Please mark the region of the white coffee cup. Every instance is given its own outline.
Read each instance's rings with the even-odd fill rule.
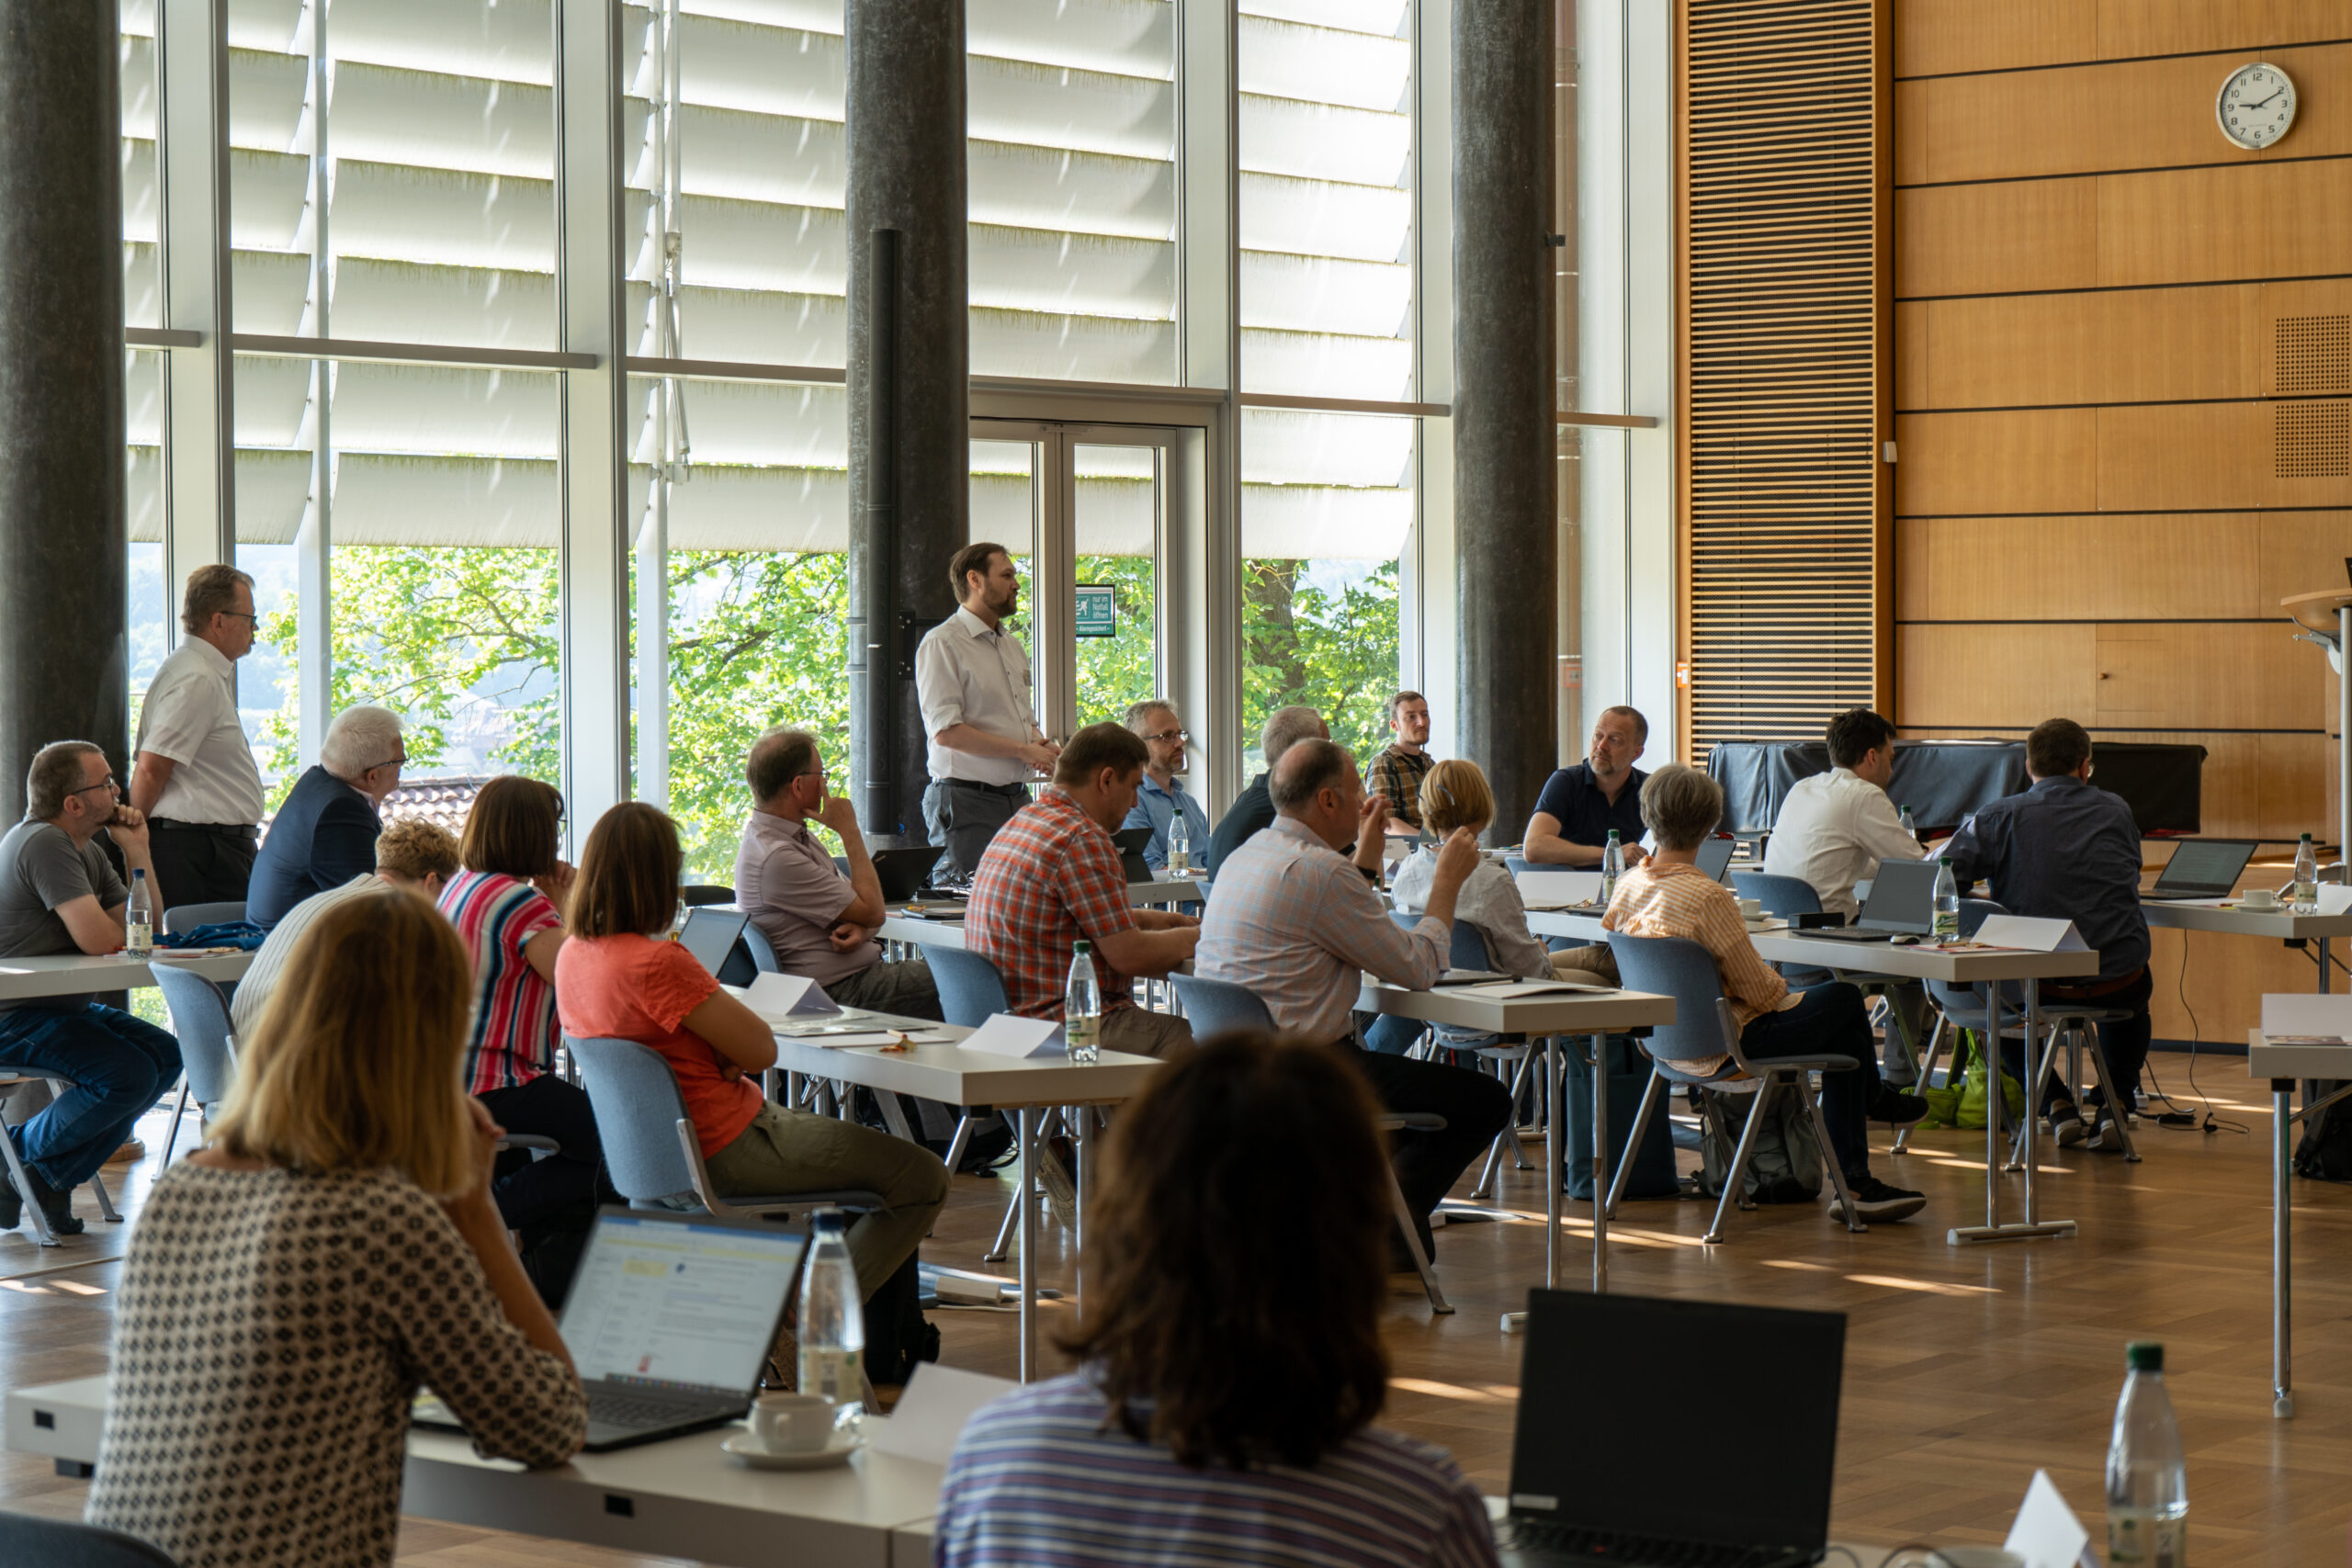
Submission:
[[[2279,902],[2275,890],[2267,888],[2248,888],[2240,894],[2240,902],[2245,908],[2265,909],[2276,908]]]
[[[1760,898],[1742,897],[1738,901],[1743,919],[1752,921],[1762,917],[1762,911]]]
[[[755,1441],[774,1453],[808,1453],[824,1449],[832,1438],[840,1411],[833,1402],[820,1395],[789,1392],[773,1392],[761,1394],[752,1405],[748,1418]]]

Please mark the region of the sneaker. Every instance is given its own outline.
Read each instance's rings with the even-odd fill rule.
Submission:
[[[1926,1205],[1923,1193],[1896,1188],[1870,1176],[1859,1179],[1848,1178],[1848,1184],[1860,1218],[1866,1223],[1890,1222],[1904,1219],[1920,1211]],[[1834,1196],[1827,1206],[1830,1218],[1843,1224],[1846,1220],[1843,1201]]]
[[[2112,1115],[2102,1107],[2098,1112],[2097,1131],[2089,1136],[2086,1146],[2096,1152],[2121,1153],[2125,1146],[2122,1134]]]
[[[23,1198],[11,1181],[0,1177],[0,1230],[11,1231],[17,1229],[22,1223]]]
[[[1077,1217],[1076,1190],[1069,1168],[1053,1146],[1040,1146],[1038,1163],[1040,1183],[1045,1190],[1048,1204],[1057,1220],[1067,1228],[1075,1228]],[[1049,1140],[1047,1144],[1059,1143],[1068,1149],[1067,1140]],[[1069,1156],[1075,1159],[1073,1150]]]
[[[121,1145],[105,1162],[107,1166],[132,1163],[143,1158],[147,1152],[143,1142],[133,1137]]]
[[[1913,1123],[1926,1117],[1931,1110],[1929,1103],[1923,1098],[1883,1086],[1869,1108],[1869,1118],[1899,1126]]]
[[[2067,1147],[2081,1144],[2088,1134],[2089,1130],[2073,1104],[2065,1101],[2054,1102],[2046,1118],[2047,1128],[2054,1137],[2057,1146]]]
[[[82,1235],[85,1229],[85,1222],[71,1213],[71,1193],[58,1191],[49,1187],[34,1169],[28,1168],[26,1175],[35,1201],[52,1233],[59,1236]]]

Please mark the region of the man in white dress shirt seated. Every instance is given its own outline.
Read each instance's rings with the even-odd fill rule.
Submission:
[[[1035,775],[1050,775],[1060,749],[1035,724],[1030,661],[1024,648],[1002,625],[1018,610],[1019,578],[1007,551],[998,543],[977,542],[956,553],[949,570],[960,605],[956,613],[927,634],[917,649],[916,668],[918,699],[927,740],[928,784],[923,800],[930,843],[945,846],[953,871],[969,877],[999,829],[1032,799],[1027,783]]]
[[[181,619],[186,639],[161,665],[142,701],[128,804],[147,820],[159,889],[175,905],[246,900],[265,804],[263,783],[237,710],[235,662],[254,648],[257,626],[252,577],[224,564],[199,567],[187,576]]]
[[[1784,800],[1770,834],[1764,867],[1766,874],[1800,879],[1813,886],[1822,908],[1853,920],[1859,912],[1855,884],[1875,877],[1881,861],[1921,859],[1923,848],[1904,826],[1885,787],[1892,778],[1894,726],[1871,710],[1856,706],[1831,718],[1825,733],[1833,769],[1798,781]],[[1926,998],[1917,981],[1883,982],[1883,990],[1904,1030],[1916,1043],[1926,1017]],[[1891,1026],[1883,1048],[1883,1074],[1890,1083],[1910,1083],[1916,1075],[1912,1058]]]

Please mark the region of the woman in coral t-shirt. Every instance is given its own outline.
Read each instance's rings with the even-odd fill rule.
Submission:
[[[642,803],[626,803],[605,813],[588,836],[572,889],[566,941],[555,964],[557,1004],[564,1032],[578,1038],[620,1038],[646,1044],[664,1056],[677,1081],[714,1186],[722,1196],[860,1188],[881,1195],[885,1208],[857,1217],[846,1235],[862,1290],[869,1298],[912,1258],[948,1194],[947,1172],[941,1159],[918,1144],[846,1122],[786,1109],[763,1099],[758,1077],[777,1059],[772,1029],[717,980],[684,946],[656,937],[669,927],[677,904],[683,859],[675,826],[661,810]]]

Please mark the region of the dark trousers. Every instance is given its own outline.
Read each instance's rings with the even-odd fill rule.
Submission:
[[[172,1034],[109,1007],[87,1005],[74,1010],[23,1006],[0,1014],[0,1066],[71,1082],[73,1086],[17,1130],[17,1147],[24,1163],[51,1189],[62,1192],[89,1179],[130,1134],[137,1118],[153,1106],[181,1071],[180,1051]]]
[[[492,1197],[507,1227],[519,1233],[526,1267],[549,1306],[560,1306],[605,1187],[598,1132],[587,1095],[579,1088],[549,1073],[519,1086],[488,1091],[477,1097],[505,1131],[553,1138],[560,1151],[534,1159],[526,1150],[509,1150],[500,1157]]]
[[[1494,1078],[1470,1069],[1357,1049],[1351,1040],[1340,1045],[1363,1071],[1381,1106],[1393,1112],[1430,1112],[1446,1118],[1444,1131],[1425,1133],[1400,1130],[1391,1134],[1392,1160],[1398,1186],[1426,1247],[1430,1242],[1428,1217],[1474,1160],[1477,1160],[1512,1118],[1512,1104],[1507,1087]]]
[[[162,916],[171,908],[210,902],[243,902],[247,898],[250,875],[256,852],[255,841],[198,828],[170,828],[151,825],[150,841],[154,880],[161,897],[155,911],[158,934],[162,929]]]
[[[2120,1022],[2096,1024],[2099,1046],[2125,1100],[2124,1111],[2132,1111],[2154,1032],[2150,1007],[2153,990],[2153,973],[2144,967],[2133,982],[2111,993],[2089,995],[2081,988],[2045,982],[2040,988],[2040,1009],[2044,1022],[2071,1001],[2099,1010],[2129,1010],[2132,1016]],[[2023,1041],[2002,1041],[2004,1066],[2022,1082],[2026,1072]],[[2060,1086],[2060,1062],[2040,1098],[2038,1111],[2044,1113],[2064,1094]],[[2090,1106],[2103,1105],[2107,1098],[2101,1087],[2094,1083],[2084,1098]],[[2021,987],[2010,1000],[2013,1007],[2022,1008]]]
[[[1028,788],[1022,784],[990,785],[957,780],[933,780],[926,787],[923,805],[930,843],[945,847],[952,871],[969,877],[998,830],[1032,798]]]
[[[1867,1114],[1882,1083],[1875,1057],[1876,1043],[1860,991],[1852,984],[1834,982],[1804,990],[1795,1008],[1760,1015],[1743,1029],[1739,1043],[1744,1054],[1757,1060],[1829,1055],[1849,1055],[1860,1065],[1855,1070],[1824,1073],[1820,1093],[1823,1115],[1834,1152],[1849,1182],[1869,1177]]]

